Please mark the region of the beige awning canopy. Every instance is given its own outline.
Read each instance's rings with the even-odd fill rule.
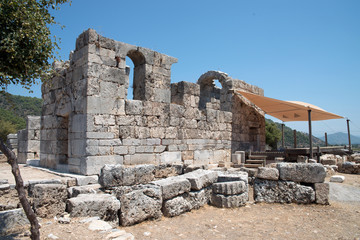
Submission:
[[[265,113],[281,120],[284,122],[295,121],[308,121],[308,110],[311,110],[311,120],[314,121],[333,119],[339,119],[344,117],[326,111],[314,105],[308,103],[296,101],[284,101],[254,94],[242,91],[235,91],[239,93],[245,97],[265,112]]]

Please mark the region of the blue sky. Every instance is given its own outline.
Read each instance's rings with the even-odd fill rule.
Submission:
[[[85,0],[73,0],[70,7],[68,3],[55,13],[56,20],[66,27],[63,31],[58,27],[51,27],[53,34],[61,38],[60,58],[67,60],[69,52],[75,48],[75,40],[82,31],[92,27],[101,35],[120,41],[148,48],[178,58],[178,62],[172,66],[172,82],[185,81],[196,82],[199,76],[209,70],[218,70],[228,73],[231,77],[243,80],[264,89],[265,96],[285,100],[309,102],[326,110],[351,119],[350,129],[353,135],[360,135],[360,109],[359,105],[360,83],[360,0],[315,0],[278,0],[190,1],[186,0],[178,1],[131,1],[109,0],[105,1]],[[313,135],[322,137],[325,132],[331,133],[347,131],[345,119],[313,122]],[[307,122],[295,122],[285,124],[300,131],[308,132]],[[17,87],[9,87],[9,92],[20,95],[30,95]],[[40,87],[35,85],[32,96],[41,97]]]

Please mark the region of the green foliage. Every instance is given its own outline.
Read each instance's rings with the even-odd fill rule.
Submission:
[[[15,133],[17,132],[16,127],[15,125],[8,121],[3,121],[5,120],[0,119],[0,139],[4,141],[4,143],[7,139],[7,135],[11,133]]]
[[[278,128],[276,124],[273,122],[269,122],[271,121],[266,120],[266,126],[265,124],[266,132],[266,144],[267,144],[273,149],[277,149],[277,144],[278,142],[281,138],[281,132]]]
[[[26,116],[31,115],[37,116],[41,115],[42,99],[31,97],[17,96],[6,93],[5,95],[0,95],[0,137],[4,140],[6,140],[6,136],[11,133],[16,133],[17,131],[26,127],[26,122],[25,120]]]
[[[55,59],[56,50],[59,49],[58,44],[59,40],[52,37],[49,28],[50,25],[57,24],[49,9],[58,9],[60,4],[67,2],[69,0],[0,0],[0,24],[1,28],[0,35],[0,86],[4,91],[7,85],[12,84],[19,84],[28,89],[34,84],[36,80],[50,73],[50,61]]]
[[[285,147],[293,148],[294,146],[294,136],[293,129],[290,128],[286,126],[284,128],[284,133]],[[309,137],[308,133],[301,132],[297,132],[296,134],[297,146],[298,148],[305,147],[309,147]],[[280,133],[280,137],[278,143],[278,147],[281,146],[281,123],[274,122],[270,119],[266,119],[266,123],[267,125],[271,124],[275,124],[278,129]],[[320,139],[313,136],[312,135],[313,146],[325,146],[325,142]],[[268,131],[266,128],[266,134],[268,135],[267,131]],[[274,146],[272,146],[267,142],[272,148]]]

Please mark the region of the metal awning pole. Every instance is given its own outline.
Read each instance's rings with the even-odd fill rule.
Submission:
[[[308,110],[308,115],[309,131],[309,135],[310,151],[310,159],[314,158],[313,157],[312,141],[312,134],[311,119],[311,109]]]
[[[284,137],[284,124],[280,125],[282,126],[282,148],[283,150],[285,146]]]
[[[349,149],[350,153],[352,151],[351,142],[350,132],[349,121],[351,120],[347,119],[347,125],[348,135]]]

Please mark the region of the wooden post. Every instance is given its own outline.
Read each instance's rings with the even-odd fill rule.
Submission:
[[[297,148],[297,138],[296,133],[297,133],[295,129],[293,130],[294,140],[294,148]]]
[[[314,158],[313,157],[312,141],[312,134],[311,119],[311,109],[309,109],[308,112],[308,116],[309,132],[309,136],[310,152],[310,159]]]
[[[320,159],[321,151],[320,153],[321,149],[320,151],[320,146],[317,146],[317,162],[320,163]]]
[[[350,153],[352,151],[351,142],[350,132],[349,121],[351,120],[347,119],[347,125],[348,135],[349,149]]]
[[[325,145],[327,148],[328,144],[327,133],[325,131]]]
[[[280,125],[282,126],[282,148],[284,149],[285,148],[284,135],[284,124]]]

